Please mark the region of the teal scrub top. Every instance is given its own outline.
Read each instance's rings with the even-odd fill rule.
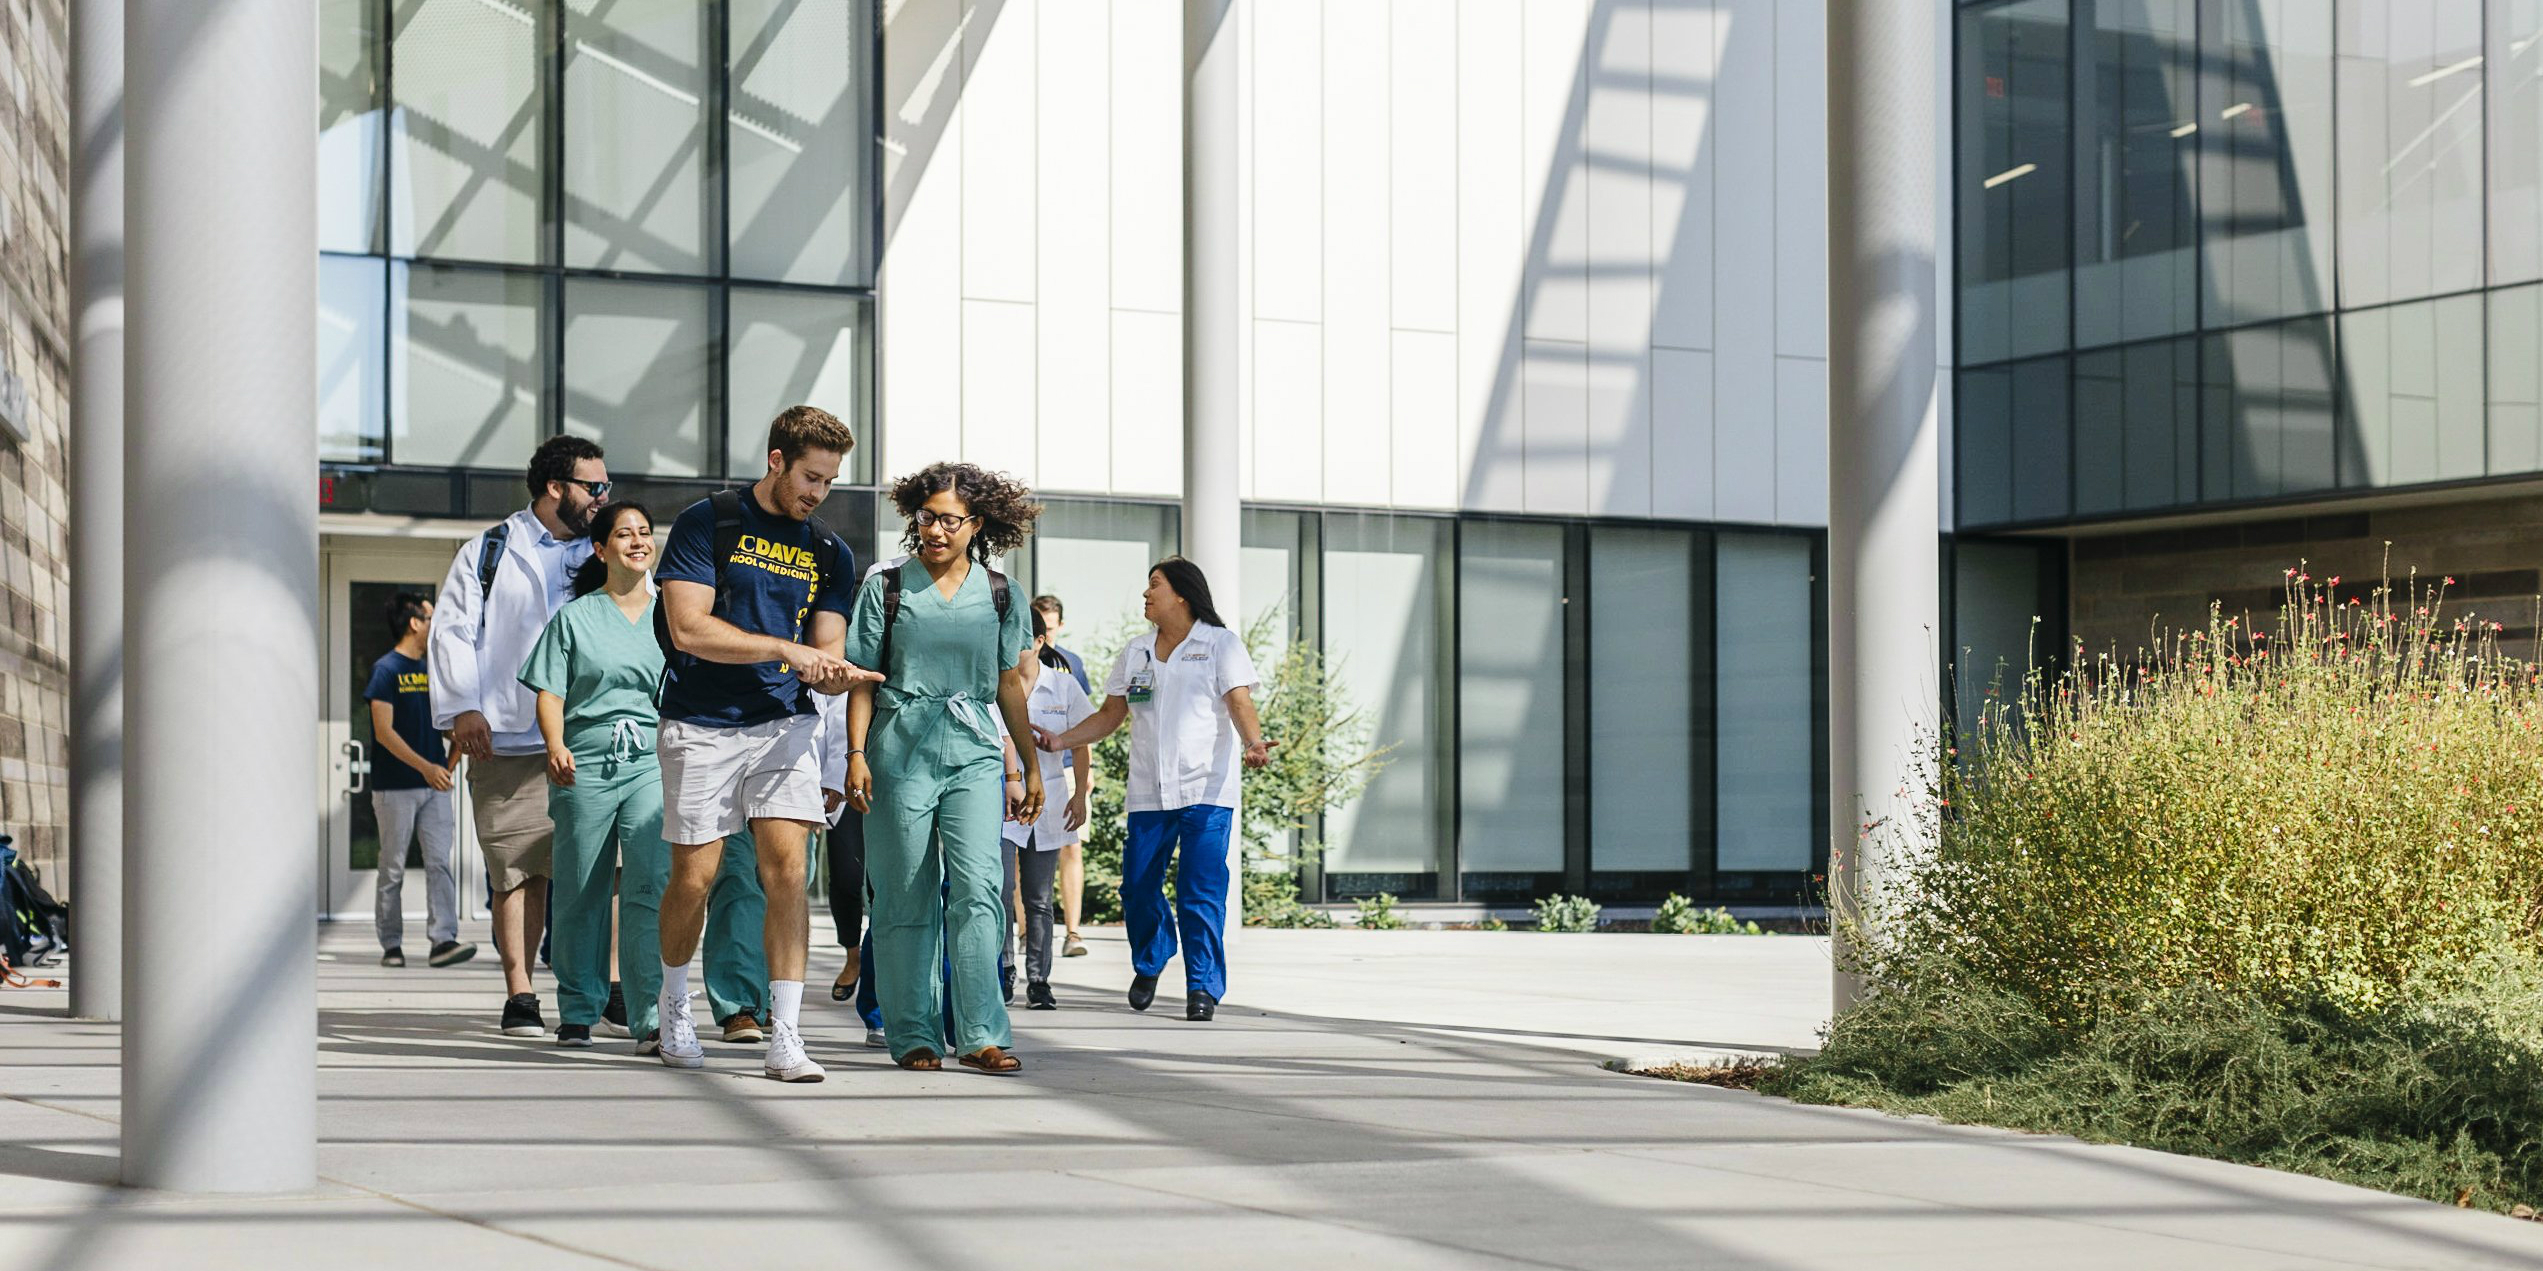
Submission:
[[[933,759],[950,763],[999,753],[996,693],[1001,672],[1012,669],[1032,643],[1028,606],[1020,590],[1011,590],[1009,611],[999,620],[985,567],[975,563],[951,600],[944,599],[924,566],[913,558],[901,564],[901,605],[893,633],[892,662],[876,691],[877,733],[867,744],[879,763],[889,756],[916,756],[931,738],[947,739]],[[858,591],[849,621],[844,657],[859,666],[877,667],[883,636],[883,589],[878,571]]]
[[[650,752],[658,715],[654,696],[665,662],[654,633],[652,602],[631,622],[607,593],[596,591],[568,603],[546,625],[518,675],[521,684],[563,698],[566,746],[579,758],[633,750]]]

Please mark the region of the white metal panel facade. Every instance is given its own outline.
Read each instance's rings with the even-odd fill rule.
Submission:
[[[1824,15],[1815,0],[1303,0],[1242,6],[1245,359],[1243,363],[1246,495],[1272,502],[1821,525],[1825,502]],[[1012,469],[1055,494],[1170,496],[1180,489],[1180,6],[1163,3],[1060,4],[1058,0],[907,0],[887,11],[884,123],[887,178],[880,342],[885,474],[951,454]]]

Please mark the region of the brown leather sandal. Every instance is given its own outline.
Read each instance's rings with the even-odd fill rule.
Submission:
[[[981,1050],[958,1058],[958,1063],[967,1068],[993,1075],[1011,1075],[1021,1071],[1022,1062],[993,1044]]]
[[[920,1048],[898,1058],[896,1062],[900,1068],[911,1071],[932,1072],[941,1070],[941,1059],[936,1053],[925,1048]]]

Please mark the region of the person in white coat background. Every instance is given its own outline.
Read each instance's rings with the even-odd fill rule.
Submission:
[[[1186,1019],[1208,1022],[1225,991],[1224,926],[1242,767],[1265,767],[1271,755],[1251,693],[1259,679],[1241,638],[1220,620],[1201,569],[1179,556],[1154,566],[1144,596],[1144,616],[1155,628],[1124,648],[1106,680],[1104,705],[1084,723],[1056,733],[1036,727],[1037,746],[1051,753],[1093,745],[1128,719],[1132,724],[1121,891],[1134,974],[1127,1001],[1144,1012],[1153,1000],[1158,977],[1179,946],[1186,967]],[[1169,922],[1164,887],[1166,868],[1177,853],[1173,920]]]
[[[1036,778],[1045,785],[1044,814],[1036,823],[1007,822],[1003,830],[1011,903],[1021,895],[1027,1009],[1056,1010],[1056,999],[1048,983],[1052,969],[1054,888],[1065,848],[1076,846],[1088,817],[1092,770],[1091,746],[1079,746],[1067,755],[1039,753]],[[1032,727],[1057,735],[1091,718],[1096,711],[1074,668],[1051,641],[1043,611],[1037,607],[1031,614],[1039,673],[1027,701],[1027,714]],[[1065,808],[1062,815],[1047,810]]]
[[[574,573],[593,550],[586,536],[594,511],[607,501],[611,488],[600,447],[586,438],[557,435],[539,445],[527,468],[530,505],[461,545],[433,606],[428,652],[433,724],[451,735],[451,753],[465,758],[472,819],[489,878],[495,935],[505,976],[506,999],[499,1028],[508,1036],[539,1037],[546,1033],[530,974],[546,911],[552,844],[544,739],[537,725],[535,692],[518,682],[519,671],[550,618],[571,599]]]

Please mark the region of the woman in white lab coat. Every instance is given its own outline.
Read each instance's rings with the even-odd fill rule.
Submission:
[[[1186,968],[1186,1019],[1207,1022],[1225,991],[1224,926],[1241,766],[1267,766],[1271,743],[1263,738],[1252,692],[1258,678],[1241,638],[1220,620],[1201,569],[1188,560],[1172,556],[1151,569],[1143,614],[1155,629],[1125,647],[1106,680],[1104,705],[1086,722],[1057,733],[1036,727],[1038,744],[1047,753],[1092,745],[1128,719],[1132,724],[1129,781],[1124,797],[1129,822],[1120,889],[1135,973],[1127,1001],[1142,1012],[1152,1003],[1159,974],[1180,948]],[[1167,865],[1179,849],[1172,923],[1163,890]]]

